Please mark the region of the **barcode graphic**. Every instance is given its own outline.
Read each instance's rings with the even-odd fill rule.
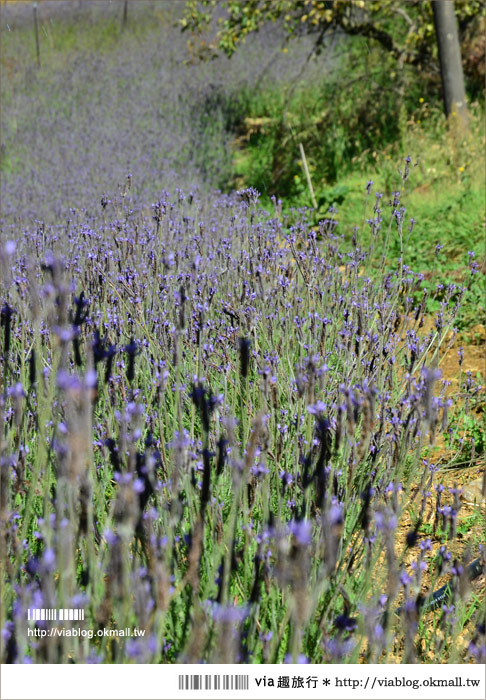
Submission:
[[[28,620],[58,620],[62,621],[75,620],[84,620],[84,609],[74,609],[28,609]]]
[[[212,675],[186,674],[188,675],[179,675],[179,690],[249,690],[249,675],[232,675],[228,674]]]

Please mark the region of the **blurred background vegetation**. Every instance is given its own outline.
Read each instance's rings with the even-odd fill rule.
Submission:
[[[402,200],[417,222],[406,261],[431,277],[440,272],[443,281],[458,281],[467,266],[467,249],[480,250],[479,264],[484,266],[484,103],[486,15],[482,2],[455,2],[469,114],[469,129],[452,129],[445,116],[432,8],[430,2],[320,2],[316,0],[254,0],[239,2],[135,0],[38,2],[37,15],[40,57],[38,66],[32,3],[1,2],[2,141],[1,149],[4,190],[14,178],[37,180],[36,148],[49,143],[53,120],[69,120],[88,106],[94,110],[85,127],[91,129],[93,143],[84,135],[75,148],[86,151],[83,176],[100,190],[110,185],[100,176],[96,124],[103,123],[102,136],[117,154],[109,169],[121,181],[121,168],[134,171],[134,186],[146,200],[168,185],[160,173],[170,170],[183,188],[197,179],[201,186],[225,191],[252,186],[262,193],[262,204],[271,209],[273,195],[282,200],[284,209],[318,206],[309,216],[314,223],[325,216],[330,205],[336,206],[340,232],[351,241],[354,225],[367,237],[362,205],[368,179],[387,197],[401,185],[400,165],[408,154],[414,166]],[[479,274],[460,323],[471,324],[485,299]],[[97,63],[83,74],[78,65],[95,57]],[[304,153],[315,196],[313,200],[304,168]],[[37,134],[36,143],[27,148],[25,134]],[[37,200],[49,201],[49,196],[35,190]],[[437,261],[435,245],[445,246]],[[65,186],[63,198],[76,190]]]
[[[236,170],[264,193],[294,197],[307,188],[301,177],[298,143],[303,143],[311,171],[319,186],[333,183],[359,167],[373,166],[381,156],[390,157],[403,153],[410,141],[410,131],[420,125],[435,137],[445,125],[441,120],[443,96],[431,2],[410,2],[405,4],[392,0],[377,2],[320,2],[316,0],[256,0],[250,2],[217,3],[213,0],[188,0],[181,26],[192,35],[189,44],[194,56],[209,59],[223,53],[230,56],[259,29],[270,26],[286,40],[283,51],[306,34],[314,41],[297,80],[282,81],[261,91],[240,94],[227,105],[229,128],[237,128],[240,151]],[[473,112],[484,103],[485,64],[484,53],[486,25],[485,9],[481,2],[459,2],[455,7],[469,104]],[[308,68],[311,63],[321,64],[321,77],[315,71],[310,80]],[[333,70],[326,69],[332,56]],[[238,123],[234,117],[236,111],[241,116]]]

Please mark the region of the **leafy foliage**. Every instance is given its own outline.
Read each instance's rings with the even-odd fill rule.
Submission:
[[[404,5],[396,0],[373,1],[355,0],[336,2],[317,0],[252,0],[248,2],[229,1],[221,3],[214,0],[186,0],[186,11],[180,23],[183,29],[200,32],[211,23],[216,14],[219,29],[212,43],[213,50],[221,50],[231,56],[250,33],[257,31],[266,23],[281,20],[284,30],[289,37],[305,32],[316,35],[316,49],[321,50],[326,35],[339,30],[351,36],[361,36],[379,44],[401,65],[410,64],[426,69],[436,65],[437,56],[431,3],[426,3],[415,0]],[[473,31],[476,38],[481,34],[481,20],[485,12],[483,3],[478,0],[455,3],[461,38]],[[221,15],[221,6],[225,9]]]

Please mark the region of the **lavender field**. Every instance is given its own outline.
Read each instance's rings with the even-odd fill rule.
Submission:
[[[454,398],[440,360],[457,339],[457,319],[468,310],[484,254],[477,234],[465,251],[457,281],[436,279],[410,265],[422,231],[405,202],[419,168],[416,157],[401,154],[397,187],[389,192],[362,174],[359,213],[351,228],[342,228],[335,205],[317,222],[311,207],[289,208],[278,196],[264,197],[250,184],[230,189],[234,95],[299,75],[309,49],[305,36],[286,54],[276,33],[255,36],[232,61],[181,61],[187,46],[174,27],[178,3],[130,3],[129,24],[121,41],[102,35],[103,48],[77,45],[43,54],[37,69],[34,54],[2,64],[1,305],[1,479],[0,526],[2,663],[484,663],[484,529],[478,504],[463,516],[462,481],[446,471],[463,459],[477,476],[484,467],[484,379],[460,358]],[[32,41],[32,8],[1,7],[3,41]],[[79,636],[54,636],[59,621],[29,620],[32,609],[83,609]],[[81,10],[77,1],[39,7],[51,21],[74,23]],[[92,26],[120,21],[122,4],[91,3]],[[431,256],[440,273],[441,242],[431,243]],[[127,628],[141,630],[138,636],[106,635]],[[448,582],[447,594],[433,602],[430,595]]]

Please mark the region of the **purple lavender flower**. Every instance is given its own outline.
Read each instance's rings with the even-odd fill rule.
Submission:
[[[294,535],[298,543],[303,546],[307,546],[311,544],[312,540],[312,533],[313,527],[311,522],[307,520],[294,520],[289,523],[289,532]]]

